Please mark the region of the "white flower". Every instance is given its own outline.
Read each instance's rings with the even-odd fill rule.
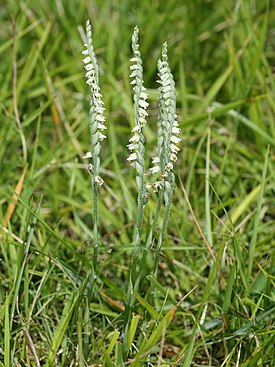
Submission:
[[[170,162],[166,165],[165,169],[169,172],[173,170],[173,166],[172,162]]]
[[[172,128],[172,134],[179,134],[180,133],[180,129],[178,127],[174,126]]]
[[[99,164],[97,164],[99,157],[101,147],[100,142],[107,137],[101,132],[107,129],[104,123],[106,119],[103,114],[104,110],[102,98],[98,81],[98,68],[92,42],[92,37],[91,26],[88,20],[86,24],[86,29],[87,43],[84,44],[85,48],[81,53],[85,56],[82,61],[83,61],[85,70],[86,70],[85,74],[86,82],[90,87],[91,98],[90,99],[90,111],[89,109],[90,120],[91,128],[90,126],[91,137],[92,143],[91,152],[86,153],[83,157],[83,159],[93,158],[94,167],[91,163],[88,166],[88,170],[92,173],[96,181],[100,187],[103,183],[103,181],[98,175]]]
[[[138,148],[138,144],[130,143],[132,144],[128,144],[127,146],[129,150],[133,150]]]
[[[132,130],[132,132],[136,133],[134,132],[140,132],[142,128],[142,126],[138,125],[136,125]]]
[[[140,138],[141,137],[137,134],[135,134],[130,138],[129,142],[132,143],[134,143],[135,144],[139,142]]]
[[[166,172],[165,172],[160,175],[160,179],[163,180],[168,177],[168,173]]]
[[[95,178],[95,182],[98,183],[99,186],[102,186],[104,183],[103,179],[99,176],[97,175]]]
[[[140,116],[139,117],[139,121],[140,127],[144,127],[146,123],[146,121],[144,117]]]
[[[130,161],[135,161],[137,159],[137,155],[134,151],[134,153],[131,153],[129,157],[128,156],[127,161],[132,162]]]
[[[171,161],[176,162],[177,160],[177,155],[174,153],[172,153],[170,157]]]
[[[157,156],[153,158],[152,161],[153,164],[156,164],[160,163],[160,158]]]
[[[148,98],[148,94],[143,91],[142,92],[141,90],[140,97],[141,98],[145,100]],[[143,86],[143,90],[145,89],[146,90]]]
[[[140,68],[140,66],[137,62],[137,64],[134,64],[130,66],[130,70],[136,70]]]
[[[178,153],[180,149],[177,145],[173,144],[170,145],[171,152],[177,154]]]
[[[157,192],[160,188],[161,190],[163,186],[163,182],[161,181],[157,181],[151,184],[147,184],[146,187],[148,189],[153,189],[154,192]]]
[[[85,75],[86,78],[89,78],[92,74],[94,77],[94,69],[90,69],[92,70],[87,71]]]
[[[130,75],[130,77],[134,77],[138,76],[138,70],[133,71]]]
[[[130,59],[130,61],[136,63],[140,61],[141,60],[137,57],[134,57]]]
[[[91,64],[87,64],[89,65],[84,65],[84,68],[88,71],[93,69],[93,65]]]
[[[104,125],[100,123],[98,123],[98,129],[100,130],[104,130],[108,128]]]
[[[103,115],[99,114],[96,115],[96,120],[100,122],[104,122],[106,119]]]
[[[105,135],[100,132],[99,133],[99,140],[101,141],[107,138]]]
[[[141,99],[139,101],[139,106],[145,109],[146,108],[148,107],[149,103],[148,104],[145,100]],[[143,116],[145,111],[146,112],[145,110],[142,110],[142,114]]]
[[[153,166],[153,167],[148,170],[150,170],[152,174],[156,174],[156,173],[160,172],[160,166],[158,165],[157,165]]]
[[[176,143],[174,144],[178,144],[181,140],[181,139],[173,135],[171,137],[171,142]]]
[[[90,57],[91,56],[88,56],[82,60],[84,64],[86,64],[92,61]]]
[[[82,159],[87,159],[92,158],[92,153],[90,152],[85,153],[82,157]]]

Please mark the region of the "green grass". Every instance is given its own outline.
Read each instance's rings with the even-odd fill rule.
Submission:
[[[275,221],[275,81],[274,77],[275,47],[274,37],[275,9],[273,2],[252,0],[206,1],[107,1],[12,1],[0,7],[0,242],[0,366],[224,366],[274,366],[275,300]],[[167,231],[164,235],[157,277],[154,273],[159,226],[156,226],[155,239],[152,232],[158,196],[154,193],[145,208],[142,241],[156,241],[148,250],[130,321],[126,346],[123,333],[124,307],[130,267],[134,250],[133,236],[136,214],[137,191],[134,172],[126,162],[128,141],[135,122],[129,74],[131,35],[136,24],[140,30],[140,48],[143,60],[145,86],[149,95],[149,118],[145,128],[147,168],[156,145],[157,94],[156,74],[162,43],[167,40],[169,59],[177,89],[177,110],[182,142],[176,169],[176,183]],[[97,265],[98,281],[93,293],[89,292],[92,257],[88,249],[93,235],[92,202],[89,174],[81,156],[90,149],[89,119],[88,115],[89,97],[82,65],[82,31],[88,18],[92,22],[94,46],[100,67],[100,83],[106,110],[107,140],[102,142],[101,175],[106,183],[99,190],[99,224],[100,242]],[[12,18],[17,26],[14,32]]]

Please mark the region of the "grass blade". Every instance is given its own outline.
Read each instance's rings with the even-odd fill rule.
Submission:
[[[9,306],[8,297],[6,297],[5,310],[5,324],[4,329],[5,327],[4,334],[4,359],[5,367],[10,367],[10,351],[11,353],[10,346],[10,342],[11,338],[10,331],[10,323],[9,310]]]
[[[213,244],[212,232],[211,217],[210,191],[210,184],[209,186],[210,178],[210,151],[211,131],[209,126],[208,129],[207,140],[206,161],[206,169],[205,180],[205,207],[206,225],[206,229],[205,227],[206,233],[206,238],[211,248]]]
[[[248,279],[250,279],[252,270],[254,256],[257,238],[260,219],[260,213],[263,201],[264,191],[265,182],[267,170],[269,155],[269,146],[266,151],[264,165],[261,179],[260,190],[259,194],[257,207],[255,215],[253,231],[252,237],[249,249],[248,273]]]
[[[64,338],[65,333],[69,324],[71,318],[75,309],[78,300],[78,296],[76,293],[72,293],[68,300],[67,301],[64,307],[63,313],[55,332],[53,338],[50,351],[46,362],[46,367],[52,367],[54,364],[55,358],[59,348]]]

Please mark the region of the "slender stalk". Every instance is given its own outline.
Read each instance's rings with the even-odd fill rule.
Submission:
[[[171,171],[169,174],[169,178],[170,188],[166,194],[165,208],[164,215],[160,232],[156,248],[156,252],[154,268],[154,276],[157,277],[158,268],[160,256],[160,254],[163,242],[163,238],[165,233],[167,229],[170,213],[173,195],[175,178],[174,174]]]
[[[157,274],[158,266],[164,235],[167,229],[171,206],[172,201],[175,178],[173,171],[179,149],[178,144],[180,140],[177,135],[181,132],[179,131],[176,113],[176,92],[175,83],[169,65],[167,51],[167,43],[164,43],[162,50],[162,59],[158,61],[158,73],[160,86],[159,91],[159,111],[157,129],[158,127],[158,144],[157,148],[158,156],[153,159],[153,167],[150,169],[152,173],[160,173],[160,179],[149,186],[150,186],[156,191],[160,190],[156,216],[157,220],[158,219],[163,201],[165,206],[163,219],[156,248],[154,271],[155,277]]]
[[[205,207],[206,227],[206,237],[209,244],[212,249],[213,243],[212,231],[211,216],[211,209],[210,188],[210,150],[211,136],[211,132],[210,127],[208,127],[207,140],[206,160],[206,164],[205,185]]]
[[[100,92],[99,81],[99,73],[92,40],[92,32],[89,19],[86,24],[86,37],[85,50],[81,53],[86,56],[83,60],[86,72],[85,77],[87,78],[86,82],[90,87],[90,107],[89,111],[91,144],[91,151],[87,153],[82,157],[85,159],[89,159],[89,163],[88,168],[91,174],[91,185],[93,209],[93,245],[92,243],[93,251],[92,270],[93,280],[91,285],[92,287],[97,277],[97,263],[99,240],[99,233],[98,231],[99,221],[98,200],[99,188],[104,182],[99,175],[101,142],[101,141],[107,137],[101,132],[107,128],[104,124],[105,120],[103,113],[104,109],[103,105],[102,96]]]
[[[134,78],[131,83],[135,86],[133,87],[134,95],[134,114],[135,126],[132,131],[133,135],[130,140],[128,146],[131,153],[127,160],[136,168],[136,182],[138,190],[137,205],[137,216],[134,234],[134,253],[130,269],[129,279],[125,303],[124,328],[124,359],[126,359],[128,354],[128,333],[130,324],[131,310],[134,303],[134,290],[138,290],[140,269],[143,250],[141,252],[141,241],[144,212],[147,200],[146,198],[145,175],[145,150],[144,145],[145,139],[143,133],[143,128],[146,123],[146,118],[147,114],[146,109],[149,105],[146,101],[147,97],[146,90],[143,84],[143,72],[141,54],[139,50],[138,37],[138,28],[135,27],[132,39],[132,46],[134,57],[130,60],[135,63],[129,69],[133,71],[130,76]]]
[[[99,226],[98,219],[98,186],[95,181],[95,174],[93,174],[91,181],[91,185],[93,196],[92,202],[93,204],[93,279],[95,282],[97,275],[97,268],[98,248],[98,224]]]

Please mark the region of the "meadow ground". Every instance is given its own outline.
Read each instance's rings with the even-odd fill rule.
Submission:
[[[148,1],[112,1],[12,0],[0,5],[0,204],[0,366],[242,366],[275,366],[274,348],[275,188],[275,6],[273,1],[240,0]],[[163,42],[168,41],[168,54],[177,89],[177,111],[181,134],[181,149],[175,170],[176,183],[168,227],[163,241],[157,276],[154,271],[159,225],[151,235],[158,196],[153,193],[146,206],[141,243],[152,242],[142,266],[142,277],[136,293],[125,345],[124,308],[130,266],[134,251],[133,238],[137,206],[137,191],[134,171],[126,161],[128,140],[135,122],[129,74],[131,35],[136,24],[140,30],[140,45],[144,69],[144,82],[149,94],[148,122],[145,129],[146,147],[146,167],[150,166],[156,143],[157,97],[157,64]],[[100,69],[100,83],[106,111],[107,139],[102,142],[101,159],[101,175],[105,183],[100,189],[99,201],[100,245],[98,251],[98,279],[92,290],[89,276],[92,266],[92,197],[87,163],[80,157],[90,149],[89,118],[89,90],[85,82],[82,58],[84,28],[88,17],[92,23],[94,45]]]

